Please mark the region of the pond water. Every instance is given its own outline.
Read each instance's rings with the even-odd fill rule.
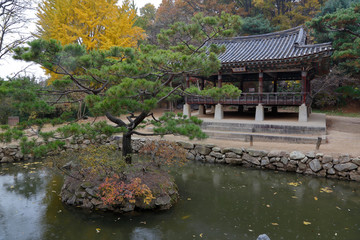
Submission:
[[[20,164],[0,164],[0,240],[25,239],[65,239],[69,240],[116,239],[152,240],[159,239],[232,239],[255,240],[258,235],[265,233],[272,239],[337,239],[356,240],[360,238],[360,183],[332,180],[285,173],[280,173],[220,165],[208,165],[191,163],[174,174],[182,196],[177,205],[167,212],[148,212],[126,215],[96,213],[90,214],[77,208],[70,208],[63,205],[58,196],[62,183],[62,178],[46,169],[41,162]]]

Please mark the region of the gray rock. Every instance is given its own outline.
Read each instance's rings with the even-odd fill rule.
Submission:
[[[244,153],[242,157],[243,159],[244,160],[248,162],[256,165],[260,165],[260,160],[259,162],[258,158],[253,157],[248,154]]]
[[[159,197],[155,200],[155,205],[159,206],[163,206],[171,204],[171,198],[170,196],[166,194],[166,195]]]
[[[343,154],[345,155],[341,155],[339,158],[340,163],[346,163],[350,162],[351,159],[350,158],[349,154]]]
[[[325,155],[323,153],[316,153],[316,158],[321,158]]]
[[[302,171],[304,171],[306,169],[307,165],[303,163],[298,163],[298,169]]]
[[[86,188],[85,190],[90,196],[95,197],[97,196],[96,191],[95,193],[94,189],[90,188]]]
[[[273,158],[270,158],[270,163],[276,162],[276,158],[275,157],[271,157]]]
[[[204,161],[205,158],[203,158],[205,157],[198,154],[197,156],[196,154],[195,160],[198,161]]]
[[[301,158],[301,163],[306,163],[309,159],[310,158],[306,157],[302,159]]]
[[[281,151],[279,150],[272,150],[268,153],[268,157],[270,158],[274,157],[278,157],[281,156]]]
[[[205,144],[205,147],[210,148],[212,149],[213,148],[217,146],[213,144]]]
[[[218,152],[212,152],[211,151],[210,156],[212,156],[216,158],[223,158],[224,156],[222,153]]]
[[[206,161],[211,163],[215,162],[215,157],[213,157],[208,155],[206,156],[205,157]]]
[[[223,148],[221,151],[221,153],[225,153],[232,152],[231,148]]]
[[[194,149],[194,144],[192,143],[187,142],[183,141],[177,141],[177,145],[178,144],[184,148],[185,149],[191,149],[189,150]]]
[[[195,160],[195,156],[190,152],[189,151],[186,155],[186,159],[191,160],[191,161]]]
[[[282,157],[280,161],[285,165],[287,165],[289,160],[288,159],[287,157]]]
[[[314,151],[311,151],[305,154],[308,158],[315,158],[316,156]]]
[[[261,166],[264,166],[269,164],[270,162],[268,158],[267,157],[263,157],[265,158],[262,158],[261,162]]]
[[[229,164],[241,164],[242,161],[238,158],[225,158],[225,162]]]
[[[84,139],[83,144],[88,145],[92,142],[89,140],[85,140]]]
[[[243,154],[244,150],[240,148],[230,148],[231,151],[239,155]]]
[[[212,147],[212,151],[216,152],[220,152],[222,150],[218,147],[214,147],[213,149]]]
[[[265,234],[261,234],[263,235],[259,235],[257,239],[258,240],[272,240]]]
[[[323,164],[328,163],[333,161],[333,157],[329,155],[324,155],[322,161]]]
[[[360,166],[360,158],[355,158],[351,160],[353,161],[352,162],[359,166]]]
[[[323,168],[327,170],[332,168],[333,166],[333,164],[331,163],[325,163],[327,164],[323,164]]]
[[[321,170],[322,167],[320,161],[317,159],[313,159],[309,164],[310,167],[313,172],[317,172]]]
[[[122,208],[120,209],[124,212],[130,212],[134,210],[135,209],[135,205],[133,204],[128,203]]]
[[[334,168],[331,168],[327,170],[327,173],[330,175],[335,175],[336,171],[335,172]]]
[[[351,172],[350,175],[350,179],[354,181],[360,181],[360,174],[359,173],[354,171],[355,172]]]
[[[248,154],[254,157],[262,157],[267,156],[269,152],[264,150],[248,149],[247,150]]]
[[[233,152],[227,152],[226,154],[225,152],[225,157],[228,158],[236,158],[239,156]]]
[[[203,145],[196,145],[195,147],[195,151],[197,151],[199,153],[203,155],[207,155],[211,152],[211,148],[207,147]]]
[[[14,159],[12,157],[6,156],[5,157],[4,156],[0,162],[3,163],[9,163],[14,162]]]
[[[354,170],[358,168],[358,165],[357,165],[353,163],[347,162],[349,163],[337,164],[333,167],[338,171],[342,172],[345,171],[349,171]]]
[[[290,153],[290,159],[297,160],[299,160],[305,158],[305,155],[302,153],[298,151],[294,151]]]
[[[280,162],[276,162],[272,164],[278,168],[283,168],[284,166],[284,164]]]

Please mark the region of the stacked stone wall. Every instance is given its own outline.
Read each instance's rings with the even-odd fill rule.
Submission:
[[[360,156],[354,157],[347,154],[343,154],[337,157],[321,153],[317,153],[313,151],[305,153],[297,151],[290,152],[277,150],[270,151],[247,148],[220,148],[211,144],[195,144],[190,142],[178,141],[177,143],[187,151],[187,159],[195,161],[218,164],[228,164],[246,167],[299,173],[307,175],[356,181],[360,181]],[[105,135],[101,135],[94,139],[88,139],[84,138],[76,139],[67,139],[64,148],[59,152],[69,151],[73,151],[87,147],[90,145],[117,145],[121,147],[121,137],[117,136],[109,137]],[[0,163],[24,161],[33,159],[32,154],[22,155],[19,145],[8,145],[0,148]],[[146,142],[154,140],[139,138],[134,138],[132,143],[134,152],[137,152]]]

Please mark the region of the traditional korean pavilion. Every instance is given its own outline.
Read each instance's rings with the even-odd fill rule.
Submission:
[[[278,106],[299,106],[299,121],[307,121],[309,110],[309,103],[310,81],[316,76],[326,74],[329,70],[329,62],[332,51],[331,43],[316,44],[310,45],[307,44],[307,35],[302,25],[295,28],[283,31],[266,34],[213,40],[212,44],[224,45],[227,50],[218,57],[221,62],[221,68],[218,73],[208,77],[196,76],[200,81],[201,88],[204,88],[205,81],[210,81],[216,86],[221,87],[224,82],[229,82],[235,85],[241,89],[242,93],[240,97],[235,99],[224,98],[219,100],[215,100],[209,97],[195,96],[187,96],[183,113],[190,116],[190,104],[198,104],[200,113],[204,113],[205,105],[215,106],[215,112],[214,119],[223,119],[223,106],[228,105],[233,105],[238,106],[240,111],[245,107],[256,107],[255,120],[260,121],[264,120],[264,105],[276,112]],[[278,82],[288,80],[296,81],[297,80],[301,81],[301,92],[278,92]],[[192,76],[186,76],[186,86],[189,87],[189,78]]]

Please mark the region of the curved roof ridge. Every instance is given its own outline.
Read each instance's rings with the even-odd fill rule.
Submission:
[[[224,38],[220,38],[214,39],[210,42],[215,41],[219,41],[236,40],[251,40],[259,38],[259,39],[271,37],[274,37],[278,35],[288,35],[298,33],[302,30],[303,32],[304,30],[304,26],[302,25],[298,26],[293,28],[275,32],[264,34],[251,35],[247,36],[243,36]]]
[[[327,46],[332,47],[332,43],[330,42],[327,42],[323,43],[319,43],[313,44],[299,45],[294,47],[301,48],[309,48],[314,47]]]

